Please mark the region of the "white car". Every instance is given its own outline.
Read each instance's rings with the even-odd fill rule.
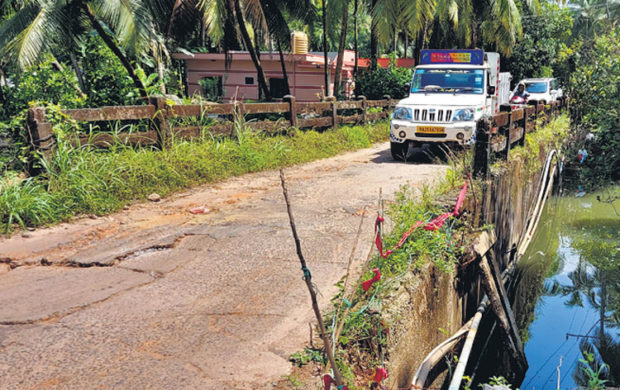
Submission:
[[[519,84],[524,84],[526,92],[529,94],[528,101],[538,101],[544,103],[548,103],[559,99],[563,97],[563,92],[559,85],[559,82],[554,78],[530,78],[522,80],[517,84],[517,89]],[[514,96],[515,89],[512,96]]]

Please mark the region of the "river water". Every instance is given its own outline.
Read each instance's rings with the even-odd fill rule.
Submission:
[[[515,315],[525,347],[529,368],[520,388],[524,390],[537,389],[557,389],[559,380],[561,389],[572,389],[584,386],[584,367],[578,360],[583,358],[581,350],[592,351],[594,368],[597,361],[604,361],[611,367],[601,375],[609,378],[617,387],[620,374],[620,342],[618,322],[620,315],[620,261],[618,254],[620,231],[620,198],[620,188],[610,188],[599,192],[578,197],[573,194],[549,199],[534,238],[518,265],[517,279],[518,283],[515,293]],[[602,330],[600,325],[602,315],[605,320]]]

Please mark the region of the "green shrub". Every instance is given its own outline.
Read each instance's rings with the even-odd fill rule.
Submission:
[[[581,170],[583,178],[597,185],[605,184],[610,180],[620,180],[620,159],[619,155],[620,145],[620,109],[618,105],[620,98],[620,28],[616,28],[607,34],[596,37],[592,43],[583,45],[577,60],[577,66],[570,79],[571,112],[573,123],[587,132],[592,131],[596,137],[591,145],[586,145],[589,156]],[[585,146],[576,145],[575,149]]]
[[[29,103],[35,101],[60,105],[64,108],[75,108],[84,107],[87,98],[78,94],[77,80],[74,72],[66,66],[61,70],[56,69],[54,64],[55,60],[52,56],[48,57],[38,65],[29,68],[20,73],[16,73],[12,79],[14,87],[3,87],[5,98],[4,103],[0,102],[0,122],[9,120],[23,110],[29,107]]]
[[[89,37],[87,41],[81,46],[81,62],[88,98],[86,105],[90,107],[98,107],[108,105],[128,105],[135,104],[136,100],[135,96],[139,96],[134,90],[134,85],[126,70],[120,61],[102,41],[100,37],[94,35]]]
[[[378,68],[375,70],[366,70],[359,73],[355,81],[355,94],[364,96],[370,100],[382,99],[384,95],[388,95],[395,99],[401,99],[409,95],[409,88],[413,75],[413,69],[409,68],[396,68],[392,62],[388,68]]]

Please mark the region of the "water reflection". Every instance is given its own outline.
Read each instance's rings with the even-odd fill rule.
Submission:
[[[608,368],[600,370],[600,379],[609,381],[605,384],[617,386],[620,381],[620,345],[619,341],[620,317],[620,261],[618,249],[619,245],[620,218],[616,213],[613,202],[605,202],[600,200],[612,199],[609,191],[580,198],[570,197],[554,198],[550,200],[535,237],[519,265],[519,282],[515,297],[516,317],[525,345],[525,351],[530,367],[522,384],[521,389],[534,389],[557,388],[558,380],[562,389],[570,389],[587,385],[586,366],[579,360],[590,356],[589,368],[596,372],[604,361]],[[620,189],[613,189],[611,195],[619,193]]]

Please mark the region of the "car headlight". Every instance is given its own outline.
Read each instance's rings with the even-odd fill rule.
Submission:
[[[474,116],[474,109],[470,108],[464,108],[466,109],[462,109],[456,110],[453,116],[453,120],[456,121],[469,121],[473,120]]]
[[[411,121],[412,119],[412,111],[410,108],[404,107],[396,107],[393,112],[392,115],[392,119],[401,120],[407,120]]]

